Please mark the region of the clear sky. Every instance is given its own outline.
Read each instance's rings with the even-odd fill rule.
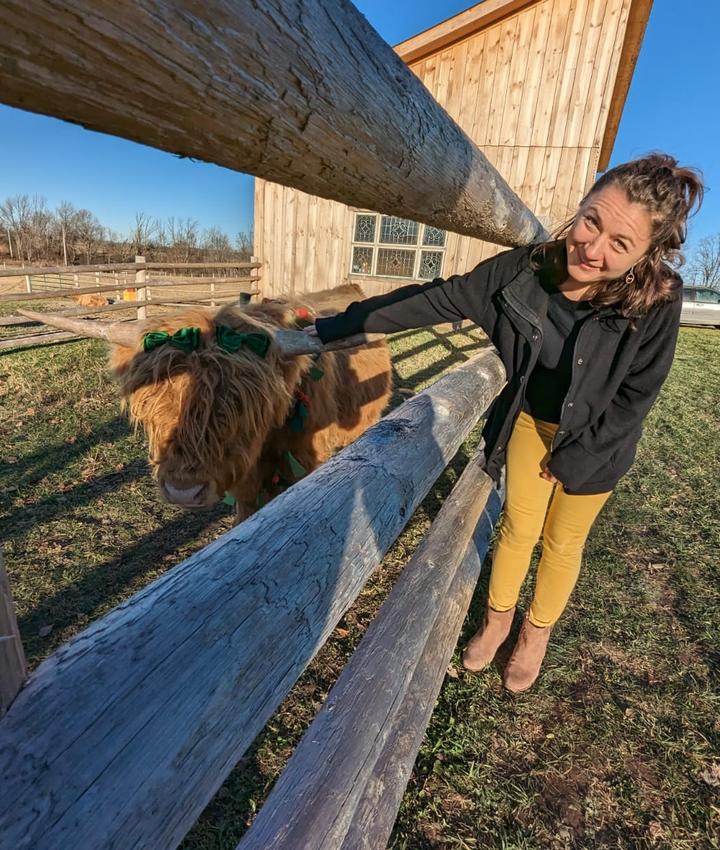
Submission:
[[[217,225],[231,236],[250,227],[252,212],[252,178],[216,166],[180,159],[170,154],[90,131],[53,119],[0,106],[0,200],[15,194],[44,195],[52,208],[64,199],[94,212],[105,226],[126,234],[136,211],[163,219],[173,216],[195,218],[203,228]],[[671,152],[684,164],[695,165],[703,170],[708,188],[705,205],[691,226],[690,242],[720,230],[720,164],[717,153],[720,136],[720,112],[718,108],[720,0],[655,0],[613,153],[611,166],[653,149]],[[356,5],[388,43],[395,44],[471,6],[470,0],[357,0]]]

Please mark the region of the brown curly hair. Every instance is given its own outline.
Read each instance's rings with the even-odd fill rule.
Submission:
[[[623,316],[633,319],[647,314],[656,304],[677,298],[682,285],[681,278],[674,269],[682,264],[683,257],[680,249],[686,239],[688,217],[699,209],[704,195],[702,176],[696,169],[680,166],[675,158],[663,153],[654,153],[620,165],[605,172],[596,182],[581,202],[580,208],[597,192],[609,186],[615,186],[623,190],[631,202],[644,206],[650,214],[652,223],[651,245],[646,255],[637,262],[632,270],[634,276],[624,275],[614,280],[597,282],[590,291],[589,298],[595,306],[614,306]],[[534,263],[543,265],[555,251],[550,250],[564,245],[564,239],[576,220],[574,216],[555,235],[555,240],[537,246],[532,255]]]

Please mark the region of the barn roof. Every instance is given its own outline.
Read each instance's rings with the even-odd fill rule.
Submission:
[[[509,16],[537,4],[542,0],[485,0],[468,9],[396,45],[395,50],[408,65],[417,62],[475,34]],[[631,0],[623,45],[603,137],[598,165],[599,172],[607,169],[634,70],[652,5],[652,0]]]

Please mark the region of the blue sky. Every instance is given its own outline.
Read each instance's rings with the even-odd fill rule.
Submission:
[[[137,210],[164,220],[170,216],[195,218],[203,228],[216,225],[231,235],[249,228],[252,215],[252,178],[216,166],[186,160],[124,140],[93,133],[67,123],[0,105],[0,199],[19,193],[44,195],[53,208],[63,199],[93,211],[104,225],[125,234]],[[720,230],[720,190],[720,163],[716,154],[720,132],[717,86],[720,79],[717,38],[720,33],[720,1],[700,0],[680,4],[675,0],[655,0],[653,9],[616,142],[611,165],[654,149],[672,152],[684,164],[696,165],[704,172],[708,189],[704,208],[691,225],[690,242]],[[388,43],[395,44],[471,6],[468,0],[357,0],[356,5]]]

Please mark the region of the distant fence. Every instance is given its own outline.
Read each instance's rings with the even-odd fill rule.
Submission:
[[[87,304],[59,311],[60,316],[86,316],[107,313],[133,311],[132,318],[146,319],[148,306],[180,306],[194,304],[212,306],[229,303],[246,302],[259,293],[260,263],[253,258],[250,262],[200,263],[148,263],[139,255],[134,263],[104,264],[77,266],[31,267],[0,269],[0,278],[24,278],[23,291],[0,293],[0,303],[66,299],[77,300],[80,296],[105,295],[97,304]],[[54,330],[0,339],[0,352],[76,339],[73,333]],[[40,324],[21,316],[0,316],[0,327],[36,326]],[[167,271],[180,272],[185,274],[169,276]]]

